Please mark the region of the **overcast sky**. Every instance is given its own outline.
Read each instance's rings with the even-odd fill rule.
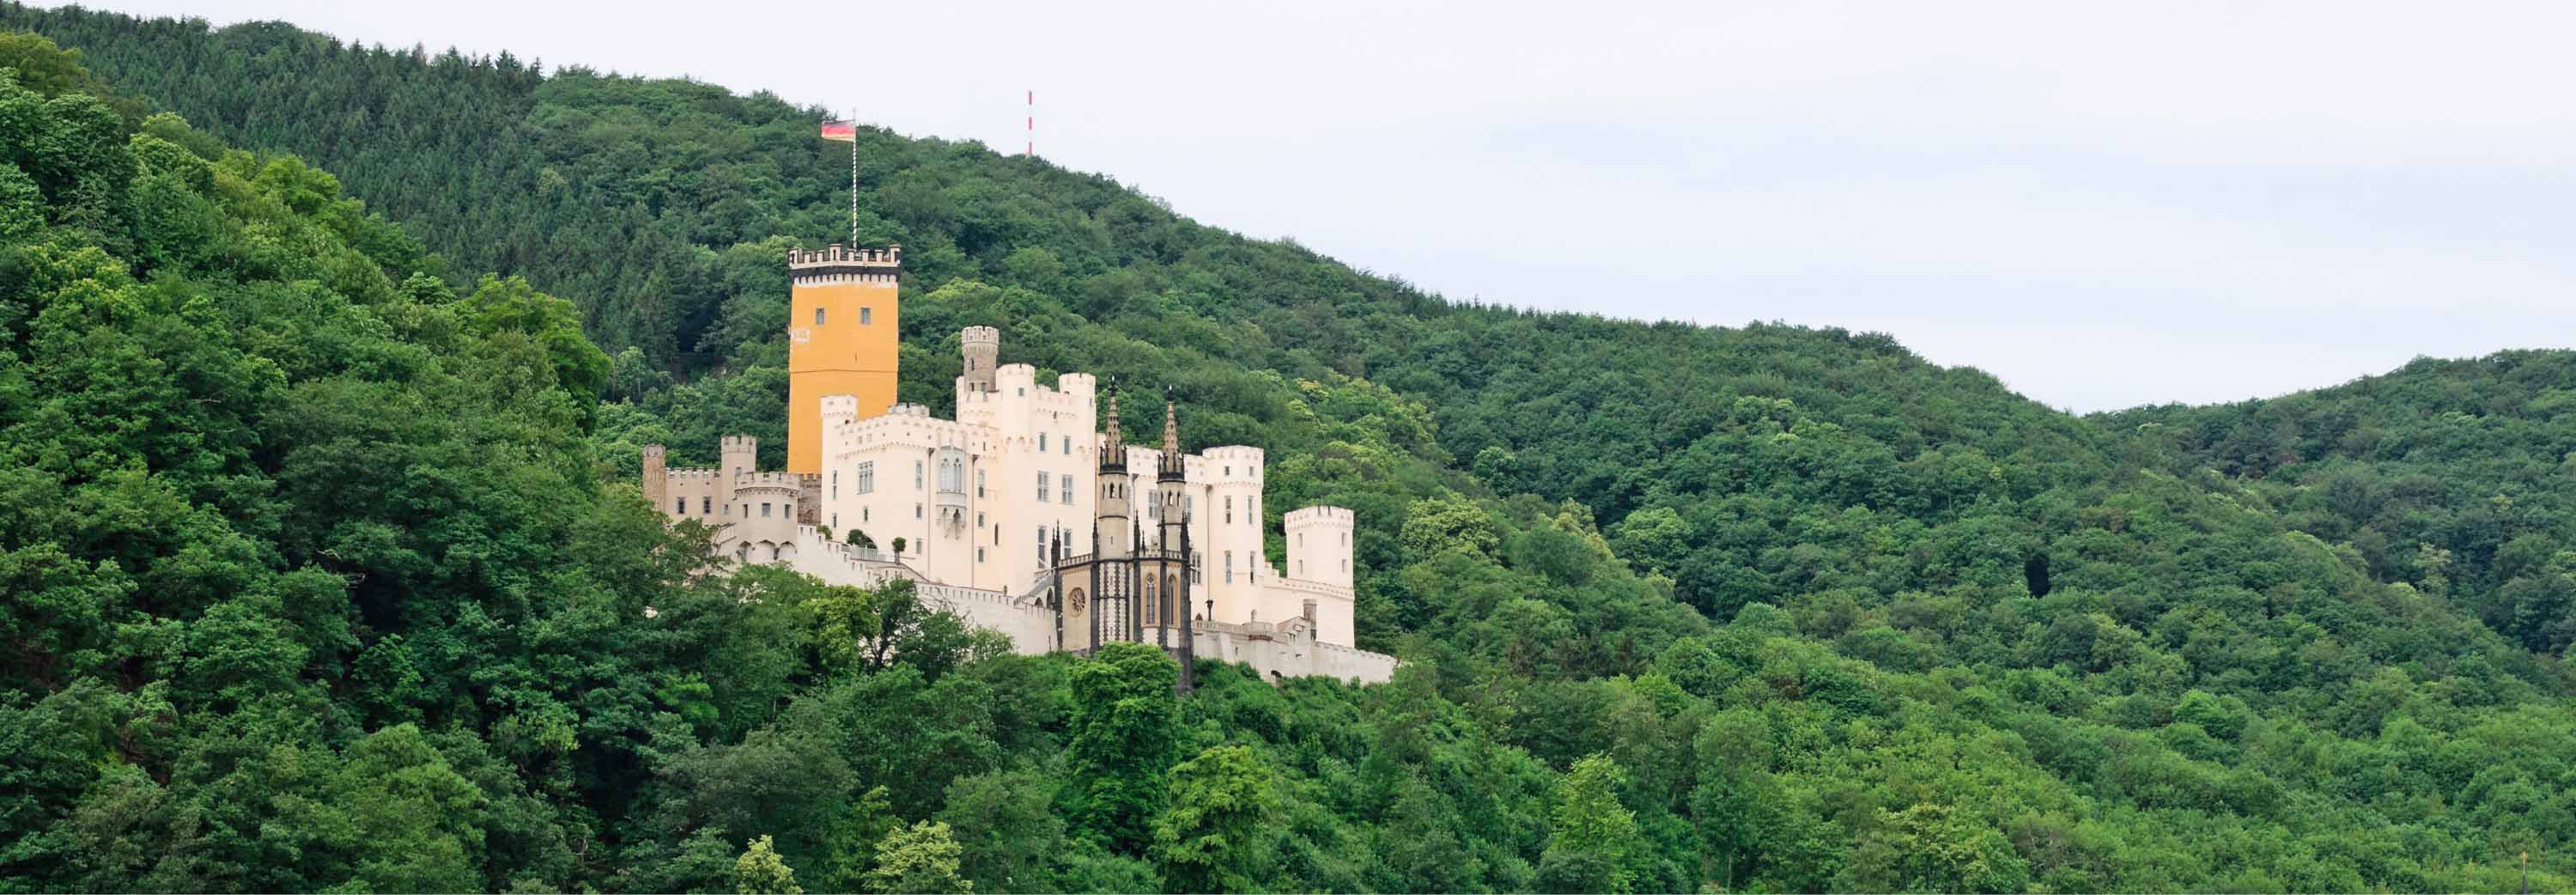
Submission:
[[[1814,3],[1575,4],[1334,2],[1105,4],[520,2],[358,3],[305,0],[107,0],[108,9],[229,21],[276,18],[362,42],[495,52],[637,74],[681,76],[843,109],[905,134],[1022,145],[1023,90],[1037,90],[1037,152],[1062,166],[1112,175],[1204,223],[1302,245],[1457,299],[1728,325],[1763,319],[1889,332],[1935,362],[1984,368],[2026,395],[2076,411],[2268,396],[2388,370],[2412,358],[2576,345],[2576,103],[2576,5],[2287,3],[2130,4]]]

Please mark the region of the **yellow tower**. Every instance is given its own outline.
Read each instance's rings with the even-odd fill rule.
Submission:
[[[793,284],[789,325],[790,375],[788,446],[785,473],[818,474],[822,468],[820,402],[825,395],[855,395],[860,418],[883,414],[894,402],[897,394],[899,313],[897,290],[900,248],[846,248],[836,243],[821,251],[789,250],[788,263]]]

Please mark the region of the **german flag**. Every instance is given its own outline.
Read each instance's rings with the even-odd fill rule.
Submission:
[[[822,139],[845,142],[855,142],[857,121],[848,119],[837,119],[822,122],[819,135]]]

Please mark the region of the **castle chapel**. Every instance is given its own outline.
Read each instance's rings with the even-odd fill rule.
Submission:
[[[1271,565],[1264,548],[1262,448],[1226,445],[1192,455],[1179,450],[1177,408],[1167,395],[1159,444],[1129,444],[1120,423],[1118,393],[1102,394],[1092,375],[1069,372],[1042,386],[1031,364],[1001,364],[1001,333],[987,326],[962,331],[963,373],[955,382],[957,419],[937,419],[922,405],[896,403],[900,248],[854,249],[835,244],[822,251],[791,250],[789,447],[784,471],[759,472],[753,438],[725,437],[718,468],[666,469],[662,445],[643,448],[642,487],[648,499],[672,520],[695,519],[716,528],[719,553],[734,561],[779,564],[835,584],[866,586],[911,579],[924,601],[1006,634],[1020,652],[1077,651],[1116,641],[1152,642],[1180,656],[1243,661],[1269,678],[1314,675],[1379,682],[1392,676],[1393,657],[1355,649],[1351,511],[1328,505],[1284,512],[1285,567]]]

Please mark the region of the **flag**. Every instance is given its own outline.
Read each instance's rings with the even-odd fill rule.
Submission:
[[[826,120],[821,124],[819,136],[824,139],[846,142],[855,142],[857,122],[849,119]]]

